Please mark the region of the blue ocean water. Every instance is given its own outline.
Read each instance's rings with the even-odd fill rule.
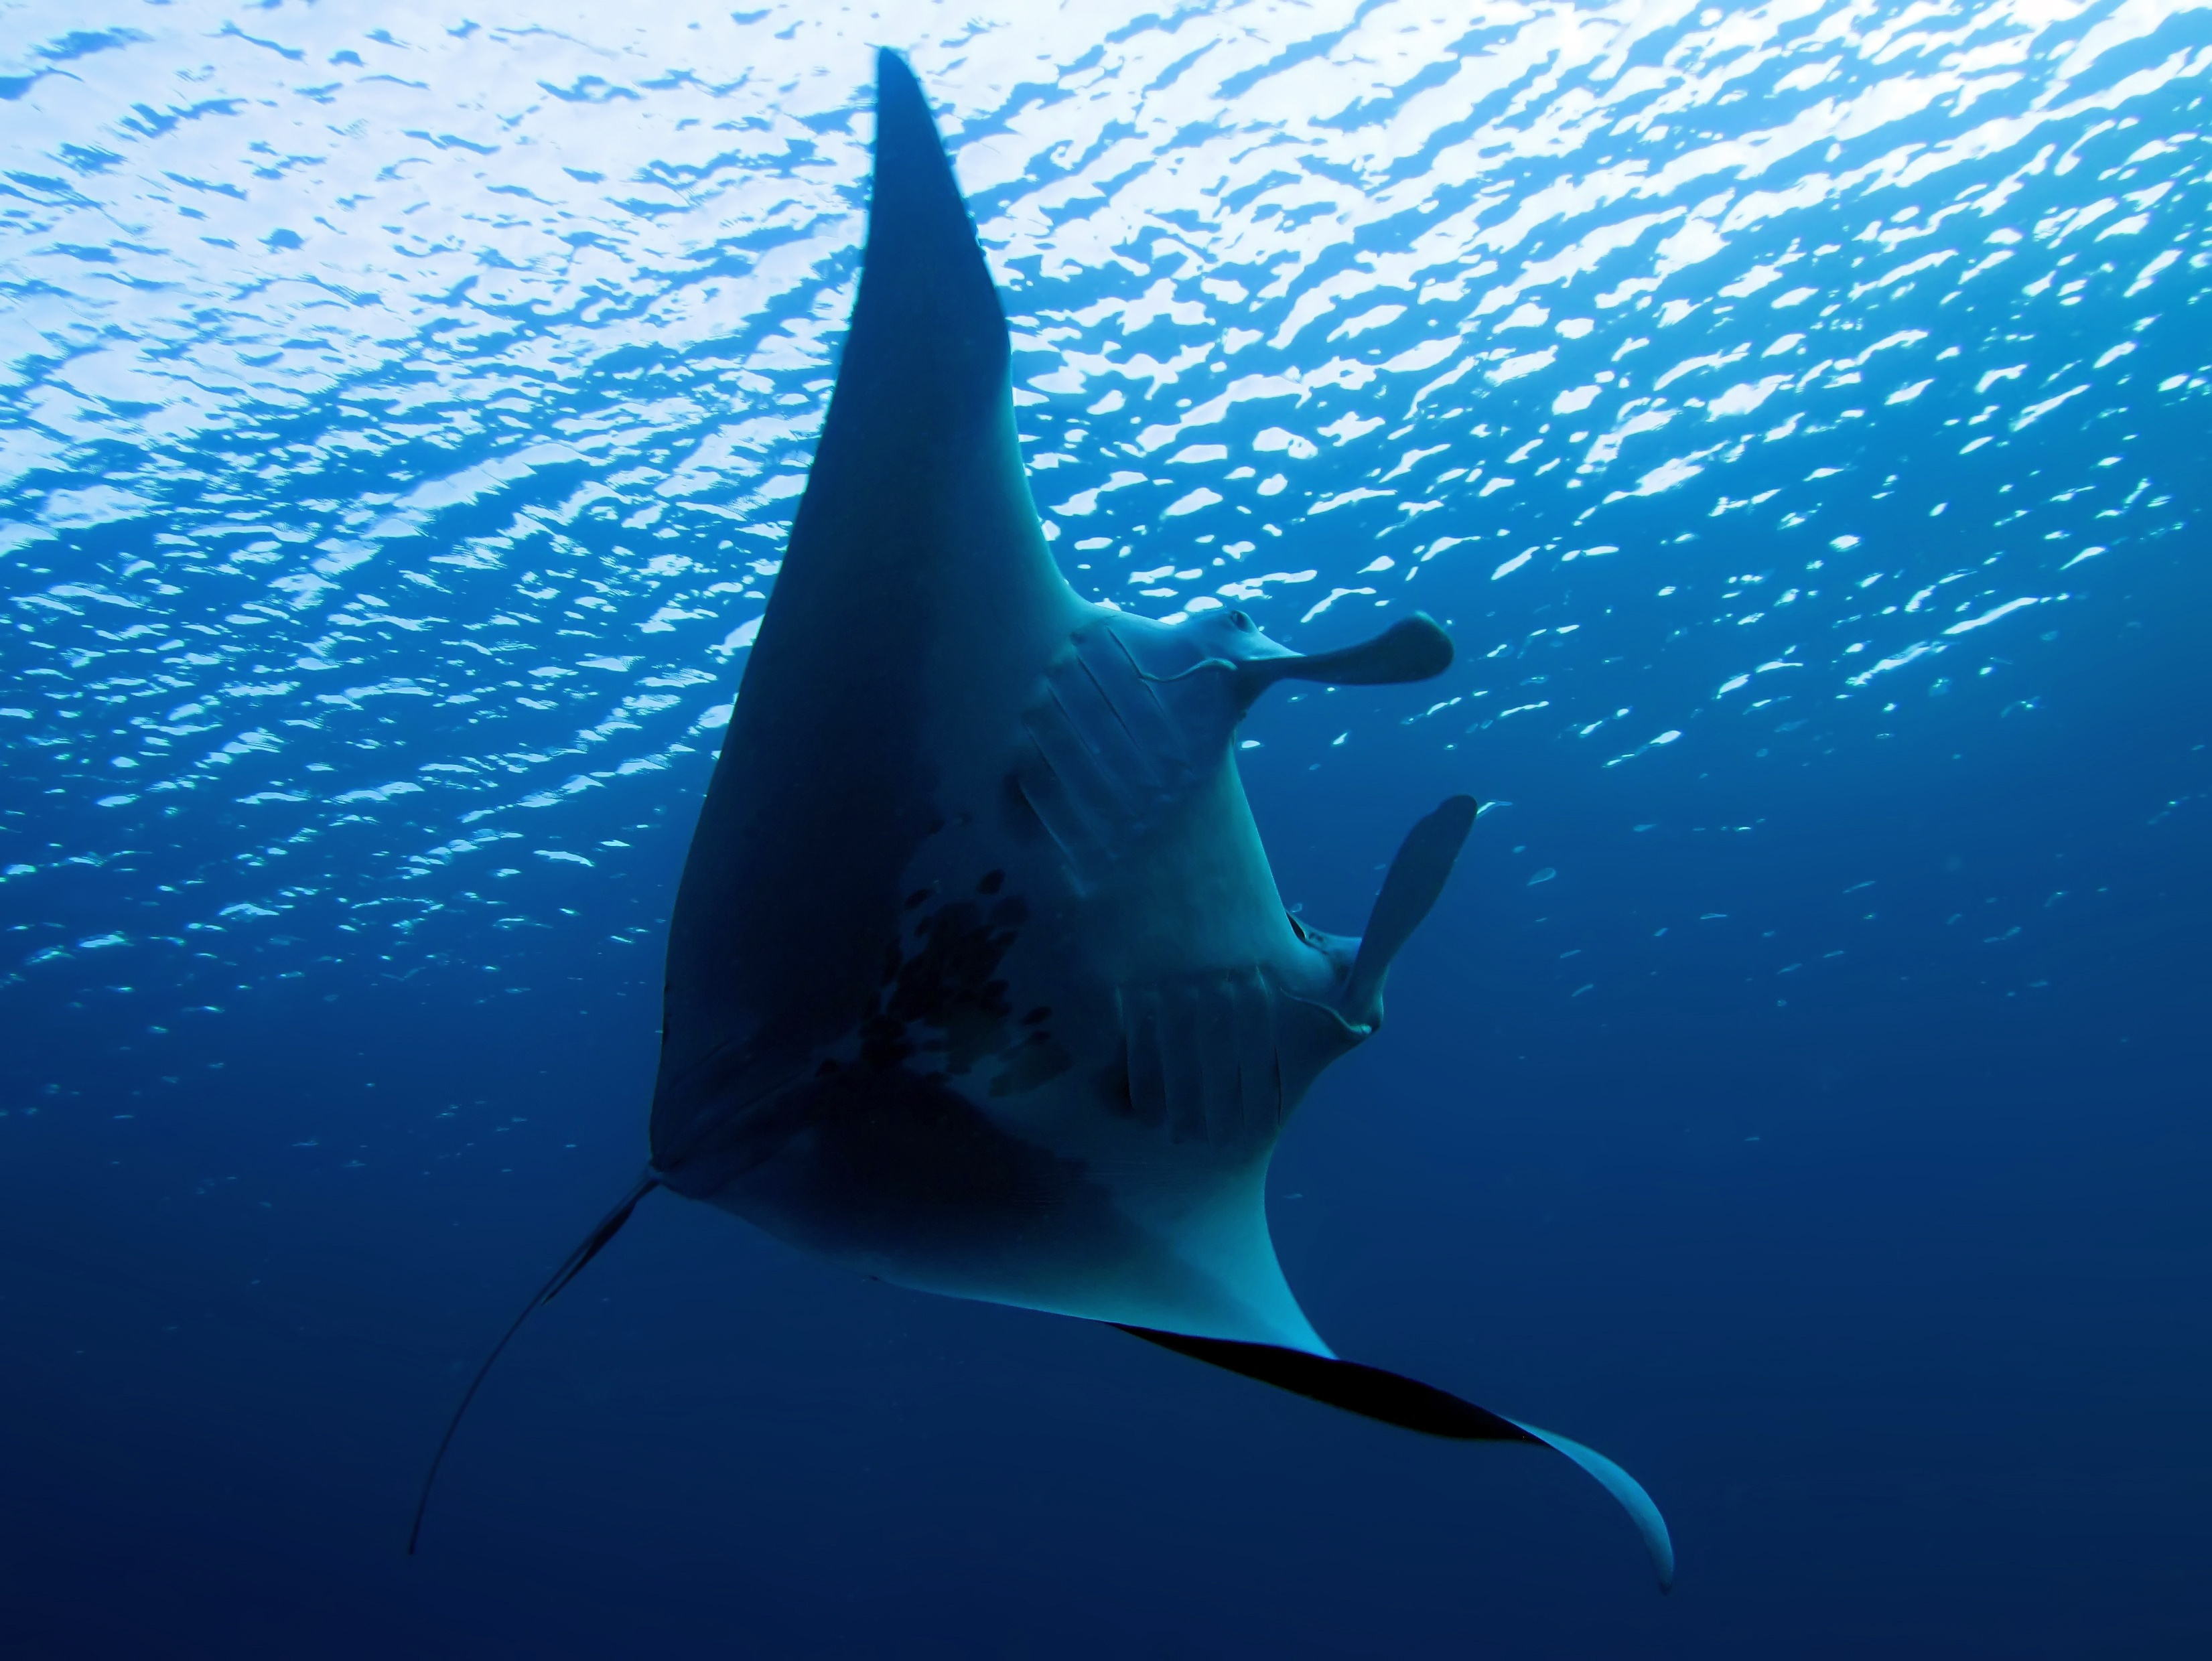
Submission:
[[[2212,12],[2178,3],[1105,6],[344,9],[36,3],[0,7],[0,569],[8,597],[0,818],[0,1652],[25,1655],[769,1655],[2197,1656],[2212,1646],[2208,1028],[2207,184]],[[1070,1322],[855,1282],[702,1208],[658,1200],[514,1347],[455,1447],[420,1558],[400,1555],[421,1468],[483,1349],[642,1162],[666,914],[702,791],[805,476],[858,270],[874,45],[906,50],[934,100],[1015,324],[1019,410],[1038,506],[1079,591],[1159,617],[1236,604],[1287,644],[1322,649],[1420,607],[1453,628],[1461,661],[1430,688],[1314,689],[1256,710],[1239,757],[1286,898],[1325,928],[1355,929],[1404,827],[1452,791],[1489,803],[1449,892],[1393,977],[1389,1031],[1323,1079],[1279,1150],[1270,1209],[1288,1277],[1334,1344],[1601,1446],[1646,1482],[1674,1525],[1681,1583],[1662,1600],[1611,1502],[1560,1461],[1395,1434]]]

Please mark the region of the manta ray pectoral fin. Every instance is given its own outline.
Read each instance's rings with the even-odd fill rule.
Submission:
[[[647,1172],[568,1256],[556,1272],[520,1311],[473,1375],[453,1412],[426,1472],[408,1537],[407,1555],[415,1554],[433,1489],[443,1460],[468,1409],[491,1369],[531,1316],[567,1287],[628,1222],[641,1199],[662,1184],[660,1177]]]
[[[1675,1574],[1675,1559],[1670,1535],[1662,1515],[1644,1487],[1612,1459],[1570,1439],[1516,1421],[1516,1428],[1564,1455],[1584,1470],[1624,1507],[1636,1527],[1650,1557],[1662,1591],[1671,1591]]]
[[[1435,904],[1478,815],[1480,807],[1473,797],[1453,796],[1411,828],[1389,870],[1342,994],[1341,1014],[1352,1026],[1371,1028],[1381,1022],[1382,987],[1390,963]]]
[[[1443,629],[1425,613],[1417,613],[1397,622],[1372,640],[1333,652],[1310,655],[1254,656],[1237,662],[1235,670],[1239,707],[1248,707],[1269,687],[1286,678],[1344,685],[1395,684],[1430,679],[1445,671],[1454,660],[1454,646]]]
[[[1627,1512],[1649,1553],[1662,1591],[1672,1591],[1675,1557],[1665,1521],[1647,1492],[1616,1463],[1570,1439],[1505,1418],[1441,1389],[1389,1371],[1341,1359],[1268,1344],[1209,1338],[1126,1325],[1120,1330],[1165,1349],[1326,1404],[1389,1424],[1447,1439],[1530,1443],[1549,1446],[1570,1459],[1601,1484]]]
[[[818,1058],[872,1014],[885,954],[900,939],[907,867],[952,809],[973,812],[999,784],[1006,722],[1071,630],[1090,615],[1057,570],[1023,473],[1003,307],[927,103],[908,66],[889,51],[878,55],[873,172],[861,272],[822,431],[687,858],[669,929],[662,1066],[653,1125],[654,1155],[683,1159],[702,1135],[700,1070],[731,1063],[719,1091],[732,1102],[750,1101]]]

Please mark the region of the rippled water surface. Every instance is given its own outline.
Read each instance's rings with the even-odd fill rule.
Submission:
[[[2212,1447],[2183,1407],[2203,1380],[2203,1092],[2205,511],[2212,10],[2192,3],[1354,4],[477,8],[14,3],[0,4],[0,1021],[5,1021],[15,1485],[49,1508],[17,1593],[46,1654],[173,1652],[581,1654],[641,1632],[684,1654],[1434,1653],[1750,1655],[2198,1653],[2212,1627],[2196,1557]],[[858,271],[877,44],[906,49],[934,101],[1014,324],[1018,413],[1046,533],[1081,592],[1158,617],[1237,604],[1285,642],[1315,650],[1420,607],[1451,625],[1461,661],[1431,688],[1313,693],[1255,714],[1242,758],[1288,898],[1346,925],[1406,821],[1449,790],[1498,803],[1397,991],[1392,1042],[1319,1096],[1278,1167],[1277,1232],[1324,1330],[1599,1441],[1650,1481],[1683,1544],[1683,1595],[1647,1609],[1611,1519],[1540,1477],[1380,1442],[1046,1322],[854,1288],[709,1218],[671,1218],[507,1379],[477,1465],[457,1464],[449,1557],[403,1574],[389,1538],[459,1365],[636,1162],[672,880],[803,485]],[[59,1614],[109,1538],[129,1546],[128,1596],[88,1628]],[[129,1425],[88,1482],[61,1454]]]

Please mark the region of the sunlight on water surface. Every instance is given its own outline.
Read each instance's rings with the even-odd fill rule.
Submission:
[[[193,1008],[331,962],[342,930],[397,976],[452,960],[464,929],[585,926],[649,946],[664,896],[618,887],[646,848],[669,868],[773,581],[850,304],[866,194],[872,45],[908,48],[939,107],[1012,313],[1032,487],[1064,567],[1087,595],[1163,617],[1233,604],[1301,647],[1370,627],[1365,611],[1422,606],[1455,626],[1462,662],[1408,719],[1440,784],[1481,788],[1484,747],[1524,729],[1566,769],[1634,769],[1662,753],[1818,768],[1932,719],[2032,720],[2068,621],[2178,515],[2140,434],[2204,416],[2203,109],[2212,20],[2201,7],[2124,4],[1231,5],[1100,27],[1096,8],[1009,8],[948,31],[939,7],[380,10],[368,31],[339,9],[11,6],[0,86],[4,211],[0,543],[7,577],[9,979],[111,973],[178,989]],[[1383,731],[1287,719],[1268,741],[1315,770]]]

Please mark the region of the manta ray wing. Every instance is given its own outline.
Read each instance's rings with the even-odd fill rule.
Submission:
[[[747,666],[671,918],[663,1055],[651,1131],[657,1165],[678,1166],[711,1140],[732,1106],[773,1094],[812,1054],[865,1020],[902,921],[899,876],[932,827],[948,761],[990,750],[977,727],[1030,679],[1029,663],[1067,633],[1082,609],[1050,559],[1027,488],[1012,421],[1007,333],[999,299],[919,85],[901,58],[879,57],[875,178],[861,280],[823,429],[776,582]]]

